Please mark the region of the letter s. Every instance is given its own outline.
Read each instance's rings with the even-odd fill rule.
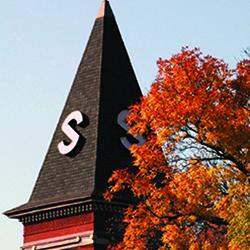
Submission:
[[[68,115],[62,124],[61,128],[63,132],[64,132],[71,141],[70,143],[64,142],[66,141],[62,141],[57,145],[59,152],[63,155],[67,155],[73,151],[77,145],[80,139],[80,135],[71,127],[70,122],[75,121],[76,121],[76,124],[79,125],[83,122],[83,114],[79,111],[74,111]]]
[[[118,124],[126,131],[130,130],[129,129],[129,127],[127,123],[126,122],[126,117],[128,116],[129,112],[128,110],[124,110],[120,112],[117,119]],[[129,150],[129,149],[132,145],[125,136],[120,138],[122,145]],[[145,138],[139,135],[138,135],[134,138],[138,141],[138,145],[141,146],[145,143]]]

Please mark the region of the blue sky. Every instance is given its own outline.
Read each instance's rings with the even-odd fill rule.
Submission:
[[[39,1],[29,0],[0,0],[0,114],[1,120],[0,167],[1,171],[0,192],[1,201],[0,208],[1,212],[14,207],[27,201],[31,192],[68,92],[91,30],[101,1],[97,0],[43,0]],[[250,0],[211,0],[207,1],[195,0],[186,1],[182,0],[171,1],[167,0],[110,0],[113,9],[141,87],[145,94],[156,75],[156,61],[159,57],[166,58],[179,51],[182,46],[200,47],[203,52],[224,59],[233,68],[242,54],[242,49],[250,46]],[[20,223],[8,219],[0,214],[0,229],[1,249],[8,250],[15,250],[22,245],[22,227]]]

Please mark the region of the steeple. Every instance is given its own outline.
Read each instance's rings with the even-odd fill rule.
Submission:
[[[17,218],[25,224],[37,223],[76,214],[80,214],[89,211],[96,211],[117,208],[128,201],[126,196],[117,198],[116,202],[110,204],[103,201],[102,195],[107,187],[107,180],[115,169],[126,167],[130,162],[129,152],[126,147],[130,140],[127,136],[124,124],[121,120],[126,109],[132,104],[138,101],[141,94],[130,60],[123,42],[114,16],[108,1],[103,1],[94,24],[86,49],[82,58],[66,102],[38,177],[29,200],[26,204],[4,213],[11,218]]]
[[[101,7],[98,14],[85,51],[76,74],[74,81],[64,108],[55,131],[48,151],[29,201],[25,205],[5,213],[11,217],[18,217],[31,211],[35,208],[38,210],[42,207],[47,206],[53,206],[56,204],[67,204],[80,199],[101,198],[102,194],[106,187],[106,183],[113,170],[119,168],[124,167],[128,164],[129,154],[127,149],[121,144],[120,139],[126,135],[126,131],[121,128],[117,122],[117,117],[122,110],[126,110],[128,106],[138,101],[141,94],[136,78],[110,6],[109,1],[102,1]],[[66,140],[66,144],[70,142],[61,127],[67,116],[75,111],[80,111],[83,115],[84,120],[80,126],[73,125],[82,137],[82,145],[80,145],[77,154],[68,156],[60,153],[58,149],[58,144]]]

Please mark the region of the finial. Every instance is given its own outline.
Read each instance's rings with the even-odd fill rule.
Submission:
[[[105,13],[105,6],[107,1],[106,0],[102,0],[101,6],[98,13],[97,18],[104,17]]]
[[[112,11],[108,0],[102,0],[101,6],[98,13],[97,18],[100,18],[106,16],[113,16],[113,12]]]

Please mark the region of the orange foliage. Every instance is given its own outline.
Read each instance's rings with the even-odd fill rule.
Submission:
[[[130,189],[137,200],[136,204],[128,208],[125,215],[126,228],[123,241],[113,249],[230,249],[230,240],[226,236],[228,225],[232,217],[232,213],[236,212],[238,207],[249,202],[250,139],[249,112],[250,77],[250,60],[242,60],[237,66],[237,70],[230,70],[223,61],[210,56],[203,56],[199,49],[190,50],[185,47],[180,53],[167,60],[159,59],[158,64],[159,70],[157,78],[153,84],[149,93],[141,99],[140,103],[131,107],[131,113],[128,118],[131,134],[140,134],[146,138],[146,142],[143,146],[134,145],[130,148],[134,159],[133,166],[123,170],[116,171],[110,179],[110,188],[106,194],[106,198],[111,199],[113,194],[125,188]]]

